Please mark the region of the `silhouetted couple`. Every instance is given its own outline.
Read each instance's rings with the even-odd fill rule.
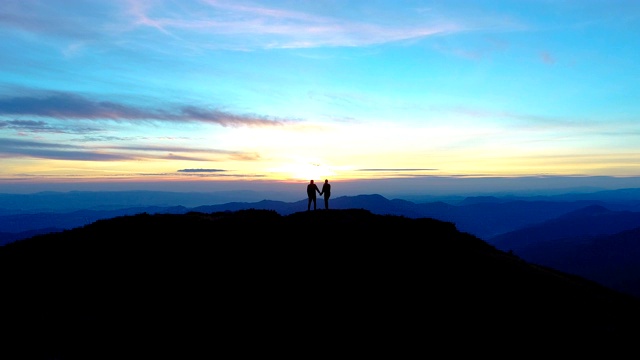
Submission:
[[[307,186],[308,204],[308,212],[311,208],[311,204],[313,201],[313,207],[316,211],[316,192],[321,195],[324,195],[324,201],[325,209],[329,210],[329,199],[331,195],[331,186],[328,181],[326,178],[323,186],[321,191],[314,182],[314,180],[310,180],[310,182]]]

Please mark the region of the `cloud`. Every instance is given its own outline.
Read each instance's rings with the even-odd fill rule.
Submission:
[[[472,120],[494,121],[498,124],[509,127],[517,127],[525,129],[548,130],[560,130],[565,129],[586,131],[595,128],[599,131],[601,126],[605,126],[612,121],[611,119],[603,120],[596,120],[578,117],[570,117],[539,115],[530,113],[506,111],[479,107],[459,106],[444,106],[442,107],[432,107],[431,110],[442,112],[446,114],[459,115]],[[616,123],[623,125],[620,121]]]
[[[177,170],[177,172],[197,173],[215,173],[224,172],[228,170],[214,169],[179,169],[181,170]]]
[[[159,145],[141,146],[127,145],[129,146],[109,146],[110,149],[124,150],[137,151],[155,151],[178,152],[203,152],[220,154],[229,155],[238,155],[242,153],[233,151],[221,150],[217,149],[201,148],[190,147],[172,146]]]
[[[260,159],[260,155],[256,153],[249,153],[216,149],[188,147],[182,147],[158,145],[154,145],[150,146],[109,146],[108,149],[115,150],[124,150],[137,152],[154,153],[167,153],[171,154],[165,158],[170,159],[176,159],[179,157],[184,160],[195,160],[206,161],[211,159],[200,157],[199,158],[176,155],[176,153],[203,153],[210,156],[215,155],[220,155],[235,160],[256,160]]]
[[[279,119],[256,115],[236,114],[215,109],[211,109],[189,105],[178,106],[177,110],[169,109],[152,110],[115,102],[90,99],[73,93],[61,92],[49,92],[40,96],[17,96],[0,98],[0,116],[22,116],[45,117],[59,119],[74,119],[128,121],[140,120],[151,121],[180,122],[194,122],[214,124],[226,127],[265,126],[280,126],[292,120]],[[14,126],[34,127],[39,124],[41,130],[48,128],[42,123],[9,123],[5,121],[1,124],[5,127]],[[92,130],[86,127],[84,131]]]
[[[219,49],[240,50],[335,47],[357,47],[414,41],[432,36],[490,29],[521,28],[520,24],[510,19],[467,9],[475,6],[452,10],[447,7],[426,9],[409,6],[380,6],[361,1],[347,5],[335,3],[317,5],[313,2],[286,3],[207,0],[187,2],[126,0],[119,2],[84,2],[76,0],[76,6],[55,6],[43,1],[4,0],[10,3],[0,16],[0,26],[47,37],[56,36],[74,41],[65,45],[64,54],[72,54],[79,49],[96,46],[109,51],[120,51],[127,48],[143,46],[148,51],[150,44],[158,40],[152,33],[162,35],[156,51],[166,51],[168,46],[177,46],[189,52],[207,49]]]
[[[72,52],[85,45],[116,49],[147,44],[155,40],[151,33],[157,32],[164,37],[163,45],[178,45],[188,50],[209,48],[239,50],[286,48],[355,47],[412,41],[436,35],[487,30],[519,29],[523,26],[511,19],[478,10],[469,10],[479,7],[466,4],[462,7],[436,6],[428,9],[410,6],[381,5],[364,2],[351,2],[348,6],[338,2],[323,3],[309,2],[284,2],[278,5],[273,2],[253,1],[230,1],[208,0],[184,2],[160,0],[149,1],[129,0],[108,2],[74,0],[74,6],[56,6],[47,1],[3,0],[3,11],[0,15],[0,27],[47,36],[55,36],[73,40],[78,43],[68,44],[65,52]]]
[[[239,115],[221,111],[205,109],[192,106],[186,106],[181,108],[180,113],[181,114],[180,118],[195,121],[218,124],[227,127],[254,126],[266,126],[281,125],[288,121],[273,119],[267,117],[255,115]]]
[[[321,16],[302,11],[286,10],[247,3],[239,3],[235,1],[222,1],[206,0],[207,8],[191,9],[187,6],[160,12],[167,9],[161,5],[153,6],[147,3],[143,5],[136,1],[130,1],[127,12],[132,17],[134,25],[154,29],[172,37],[201,36],[216,37],[215,46],[242,48],[310,48],[324,46],[363,46],[409,40],[449,32],[462,30],[460,25],[449,21],[431,21],[426,24],[422,22],[415,25],[409,25],[405,22],[392,25],[384,25],[379,22],[363,22],[335,16]],[[342,8],[336,8],[336,14]],[[422,15],[416,10],[415,15]],[[214,45],[210,39],[209,44]]]
[[[164,154],[152,156],[146,156],[145,158],[159,159],[168,160],[175,160],[196,161],[205,161],[209,160],[208,158],[201,156],[194,156],[182,155],[171,153],[167,153],[169,154]]]
[[[155,114],[112,102],[91,100],[74,94],[61,92],[53,92],[42,96],[25,96],[0,98],[0,115],[26,115],[59,118],[76,119],[80,118],[89,119],[147,119],[167,115],[159,114]]]
[[[236,160],[255,160],[260,158],[259,154],[220,150],[182,147],[148,146],[105,146],[99,147],[95,146],[87,147],[62,143],[4,138],[0,138],[0,158],[19,157],[63,160],[96,161],[140,160],[149,159],[205,161],[211,161],[213,157],[221,155]]]
[[[42,142],[2,138],[0,140],[0,158],[5,157],[24,157],[63,160],[98,161],[113,161],[134,159],[131,156],[122,154],[105,153],[97,151],[89,150],[76,146],[67,144]]]
[[[367,169],[359,169],[355,171],[372,172],[406,172],[425,171],[435,171],[439,169],[431,168],[369,168]]]
[[[267,178],[268,176],[264,174],[242,174],[234,173],[232,174],[228,173],[224,173],[228,170],[221,170],[218,172],[207,172],[187,171],[179,170],[176,172],[180,172],[180,176],[202,178],[229,178],[236,179],[240,178],[247,179],[256,179]],[[162,175],[167,175],[166,173]]]
[[[1,27],[48,36],[60,36],[69,38],[86,39],[100,37],[100,32],[96,30],[96,26],[90,26],[90,23],[96,24],[100,23],[95,20],[108,9],[96,9],[96,5],[101,5],[95,2],[88,7],[84,7],[77,3],[74,10],[74,6],[61,6],[55,2],[43,1],[3,0],[3,8],[0,14],[0,29]],[[94,13],[85,13],[80,15],[77,11],[80,9],[87,10],[92,9]],[[66,12],[73,8],[75,16]]]
[[[33,133],[55,133],[78,134],[96,133],[102,131],[101,129],[93,127],[84,127],[72,126],[66,127],[50,125],[48,122],[39,120],[10,120],[4,121],[0,120],[0,129],[10,129],[22,132],[23,131],[27,131]]]

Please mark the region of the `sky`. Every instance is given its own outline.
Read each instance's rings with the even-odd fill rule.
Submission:
[[[386,187],[415,185],[418,190],[441,179],[498,179],[504,187],[504,179],[574,179],[579,187],[588,178],[603,186],[640,187],[640,0],[515,1],[297,0],[2,0],[0,20],[0,192],[52,189],[108,189],[163,184],[164,188],[179,191],[225,188],[222,184],[288,184],[327,179],[340,183],[376,181]]]

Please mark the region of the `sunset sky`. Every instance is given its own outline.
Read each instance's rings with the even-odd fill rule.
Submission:
[[[338,182],[401,178],[413,181],[432,178],[593,177],[634,178],[640,175],[640,1],[544,0],[483,1],[315,0],[221,0],[1,0],[0,23],[0,193],[18,184],[40,190],[39,184],[122,183],[162,182],[171,184],[261,181],[303,182],[328,178]]]

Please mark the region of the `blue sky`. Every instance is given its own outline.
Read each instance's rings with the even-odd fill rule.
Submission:
[[[640,1],[329,1],[161,0],[153,1],[3,0],[0,19],[0,192],[16,187],[42,189],[45,184],[116,184],[164,183],[175,189],[238,182],[302,182],[330,178],[338,182],[397,179],[470,178],[611,177],[636,181],[640,167]]]

